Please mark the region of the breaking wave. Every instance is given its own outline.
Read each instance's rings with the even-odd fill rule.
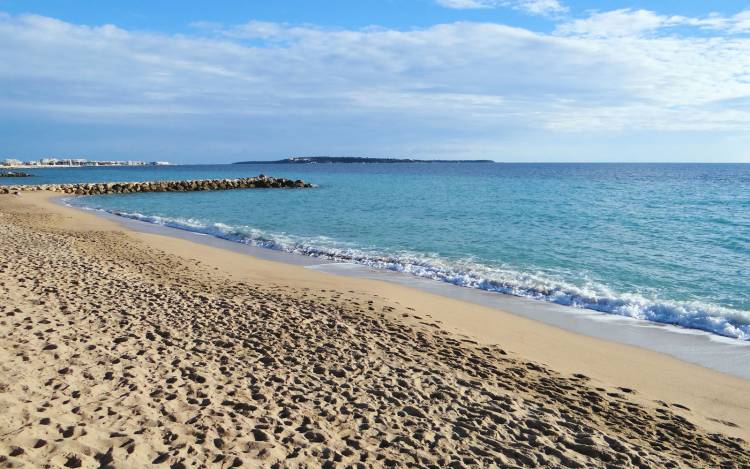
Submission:
[[[244,244],[339,262],[354,263],[377,269],[383,269],[441,281],[460,286],[550,302],[558,304],[705,331],[742,340],[750,340],[750,312],[698,302],[680,302],[645,298],[641,294],[612,292],[606,285],[592,284],[581,286],[552,278],[548,274],[521,272],[511,269],[492,267],[470,260],[450,260],[434,255],[402,251],[392,253],[341,243],[327,237],[299,238],[283,234],[273,234],[249,227],[231,226],[219,223],[208,223],[194,219],[171,218],[112,210],[96,209],[123,217],[150,223],[209,235]]]

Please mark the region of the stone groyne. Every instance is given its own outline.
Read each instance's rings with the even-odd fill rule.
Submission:
[[[282,178],[275,178],[262,175],[257,177],[233,179],[188,180],[178,181],[126,182],[100,183],[48,184],[32,185],[0,185],[0,194],[14,194],[24,191],[48,191],[79,195],[122,194],[144,192],[182,192],[264,188],[309,188],[314,186],[301,180],[294,180]]]

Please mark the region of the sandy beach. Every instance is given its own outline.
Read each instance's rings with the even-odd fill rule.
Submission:
[[[115,222],[57,204],[50,192],[0,196],[0,455],[2,467],[272,467],[750,467],[750,383],[650,351],[582,336],[497,310],[378,281],[339,276],[260,259],[185,240],[132,231]]]

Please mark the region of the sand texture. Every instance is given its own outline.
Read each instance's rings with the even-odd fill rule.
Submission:
[[[324,289],[232,275],[200,261],[168,252],[111,224],[64,216],[14,196],[0,197],[0,467],[305,467],[750,467],[750,446],[739,438],[708,430],[691,419],[689,410],[666,402],[644,403],[637,389],[598,386],[589,376],[561,373],[492,344],[476,341],[443,328],[421,310],[383,296],[366,295],[355,289]],[[737,423],[721,422],[729,430]]]

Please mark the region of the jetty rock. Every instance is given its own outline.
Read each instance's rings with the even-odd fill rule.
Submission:
[[[0,177],[31,177],[34,175],[25,172],[19,171],[0,171]]]
[[[47,191],[78,195],[123,194],[145,192],[182,192],[269,188],[308,188],[317,187],[302,180],[295,180],[283,178],[275,178],[262,175],[258,177],[231,179],[219,179],[167,181],[129,182],[54,184],[26,185],[8,185],[0,186],[0,194],[12,194],[25,191]]]

